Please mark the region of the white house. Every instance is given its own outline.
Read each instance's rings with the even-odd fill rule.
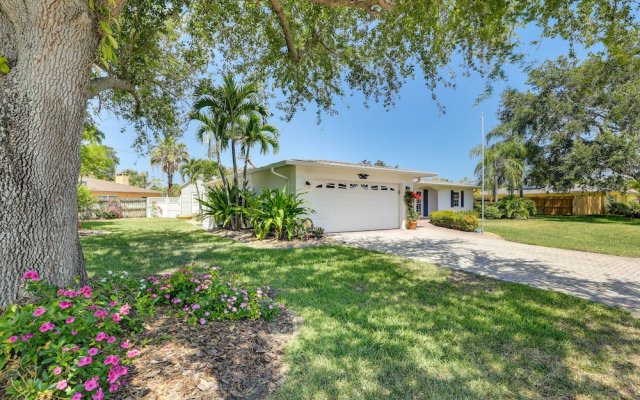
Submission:
[[[301,160],[292,159],[280,161],[263,167],[251,169],[248,173],[249,187],[257,193],[263,188],[287,188],[288,192],[301,192],[307,202],[307,206],[315,211],[310,217],[316,226],[324,228],[326,232],[335,232],[403,228],[406,215],[406,210],[403,199],[405,190],[418,190],[426,194],[426,202],[427,206],[421,214],[427,216],[430,211],[443,209],[466,210],[473,208],[473,186],[446,182],[432,182],[427,179],[433,177],[436,173],[393,168],[367,166],[342,162],[318,160]]]
[[[182,216],[197,215],[200,211],[198,199],[198,193],[200,196],[200,198],[205,198],[207,187],[205,187],[205,183],[202,181],[198,181],[198,185],[197,189],[194,182],[190,182],[186,183],[181,186],[180,205],[180,215]]]

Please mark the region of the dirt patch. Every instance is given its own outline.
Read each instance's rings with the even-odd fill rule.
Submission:
[[[264,240],[258,240],[250,229],[235,231],[221,229],[217,229],[210,232],[214,235],[234,240],[248,245],[254,248],[299,248],[322,245],[335,244],[336,242],[329,237],[324,237],[319,239],[299,240],[291,240],[293,241],[283,240],[277,241],[271,237]]]
[[[100,230],[78,229],[78,233],[80,237],[91,236],[96,236],[109,234],[112,232],[108,231]]]
[[[459,270],[450,270],[450,273],[446,280],[454,285],[459,289],[465,292],[475,292],[479,291],[488,292],[492,292],[497,289],[498,283],[495,279]]]
[[[263,399],[283,384],[285,373],[282,360],[285,346],[298,329],[301,319],[287,311],[275,321],[252,320],[213,322],[203,326],[195,326],[173,316],[166,310],[158,310],[158,318],[146,327],[142,338],[149,343],[143,349],[143,353],[133,364],[131,380],[119,397],[121,399]]]

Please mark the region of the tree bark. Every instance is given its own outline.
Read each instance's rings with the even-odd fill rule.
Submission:
[[[37,270],[46,282],[60,286],[72,285],[76,276],[83,282],[87,278],[77,230],[77,187],[80,168],[80,147],[87,104],[90,71],[99,40],[86,0],[47,0],[26,2],[11,0],[0,0],[0,52],[8,55],[11,72],[0,76],[0,307],[16,301],[22,294],[19,278],[26,270]]]

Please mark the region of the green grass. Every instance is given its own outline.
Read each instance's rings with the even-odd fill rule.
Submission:
[[[249,248],[198,230],[184,221],[166,220],[122,220],[111,222],[85,223],[90,228],[109,230],[111,234],[82,239],[89,270],[96,275],[108,270],[126,270],[139,276],[161,272],[192,262],[199,266],[219,265],[247,282],[270,285],[279,289],[278,299],[304,319],[300,332],[287,347],[286,362],[289,371],[284,386],[272,397],[276,399],[566,399],[575,398],[594,399],[638,398],[640,391],[640,321],[626,312],[565,295],[453,272],[430,265],[370,251],[336,246],[281,250]]]
[[[485,220],[485,231],[497,234],[506,240],[528,244],[623,256],[640,257],[640,220],[611,216],[541,216],[528,220]]]

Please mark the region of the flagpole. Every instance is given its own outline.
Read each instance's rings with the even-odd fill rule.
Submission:
[[[481,233],[484,233],[485,208],[485,143],[484,120],[484,114],[485,113],[481,112],[481,124],[482,142],[481,147],[482,145],[482,189],[481,196],[482,194],[481,203]]]

